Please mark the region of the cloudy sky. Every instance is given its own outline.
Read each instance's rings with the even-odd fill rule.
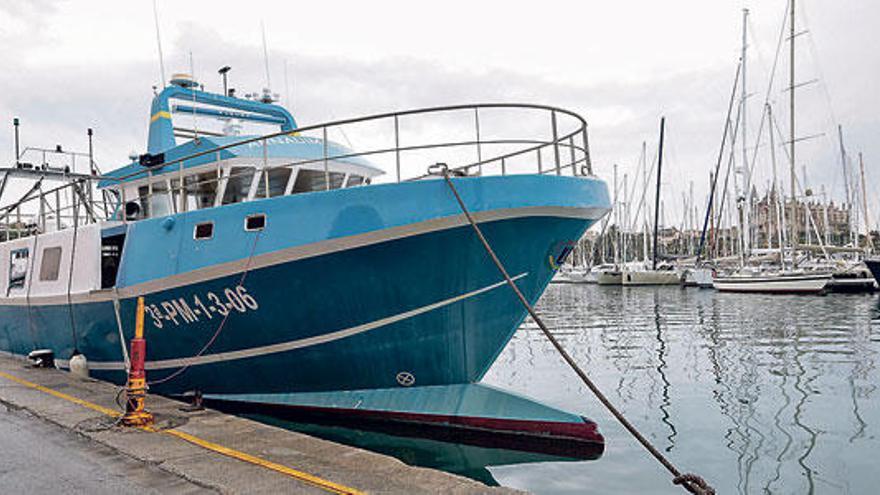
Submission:
[[[232,65],[231,85],[242,91],[260,90],[266,83],[260,25],[265,24],[273,89],[303,124],[405,108],[469,102],[509,101],[547,103],[581,112],[589,121],[596,172],[609,179],[615,162],[622,172],[634,172],[642,140],[655,149],[659,116],[667,116],[668,146],[664,191],[671,203],[666,214],[674,216],[691,179],[700,198],[715,162],[741,44],[743,7],[750,8],[747,141],[754,143],[786,0],[751,2],[717,0],[528,2],[462,1],[291,2],[254,0],[247,2],[177,2],[157,0],[166,72],[188,71],[192,52],[196,76],[209,90],[219,87],[218,67]],[[152,1],[0,0],[0,123],[21,117],[25,144],[85,149],[84,128],[96,128],[98,160],[105,170],[123,162],[131,151],[144,152],[152,86],[160,83]],[[820,184],[843,196],[835,126],[842,123],[849,153],[864,152],[869,184],[880,182],[880,97],[876,91],[880,70],[872,29],[880,19],[880,4],[861,0],[800,0],[797,5],[799,40],[797,81],[820,80],[798,89],[798,136],[824,134],[801,144],[797,168],[806,167],[808,184],[818,190]],[[783,132],[787,133],[786,56],[781,57],[776,86],[769,93]],[[755,183],[762,189],[770,178],[768,152],[759,150]],[[0,132],[0,160],[9,163],[13,159],[11,126]]]

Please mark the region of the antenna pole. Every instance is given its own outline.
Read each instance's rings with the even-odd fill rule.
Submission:
[[[222,76],[223,90],[223,96],[229,96],[227,76],[227,73],[231,70],[231,66],[224,66],[217,71]]]
[[[285,60],[284,69],[284,76],[286,99],[286,104],[289,108],[293,108],[293,104],[291,100],[290,88],[288,76],[288,62],[289,61]]]
[[[269,64],[269,60],[266,36],[265,25],[261,20],[261,26],[262,40],[264,55],[264,60],[266,75],[266,85],[267,89],[271,90],[271,86]]]
[[[190,90],[192,95],[193,110],[192,108],[194,138],[197,142],[199,138],[198,122],[197,118],[196,105],[196,91],[198,88],[196,82],[194,67],[194,63],[192,51],[189,52],[190,71],[193,86]],[[181,188],[183,185],[181,182]]]
[[[16,166],[20,166],[20,152],[19,147],[20,149],[19,136],[19,127],[20,123],[18,118],[16,117],[13,119],[14,129],[15,157]]]
[[[157,0],[153,0],[153,5],[154,21],[155,27],[159,61],[161,82],[164,89],[167,81],[165,77],[164,59],[161,40],[158,15]]]
[[[87,129],[88,142],[89,164],[90,173],[93,175],[96,175],[96,172],[94,164],[93,155],[93,131],[92,127]]]

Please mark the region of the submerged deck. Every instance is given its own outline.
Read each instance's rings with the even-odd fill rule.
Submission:
[[[148,397],[148,407],[157,416],[159,431],[104,427],[117,408],[114,402],[117,388],[108,383],[92,380],[82,380],[62,371],[29,368],[24,361],[0,354],[0,403],[11,409],[23,409],[38,418],[84,438],[84,442],[66,441],[63,448],[85,451],[95,450],[107,463],[107,473],[92,473],[96,480],[111,472],[114,463],[126,462],[125,468],[132,478],[139,480],[178,477],[182,484],[225,493],[435,493],[439,492],[470,493],[517,493],[505,488],[492,488],[466,478],[429,469],[408,466],[393,458],[210,410],[193,413],[180,412],[181,403],[157,396]],[[57,448],[49,442],[31,448]],[[30,468],[22,477],[32,477]],[[71,456],[90,452],[70,452]],[[40,471],[52,474],[51,468]]]

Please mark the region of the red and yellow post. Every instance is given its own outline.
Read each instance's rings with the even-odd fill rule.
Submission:
[[[145,400],[147,389],[145,369],[146,342],[143,336],[144,332],[144,298],[139,296],[137,304],[135,335],[130,344],[130,369],[126,391],[127,395],[126,408],[122,421],[123,425],[142,427],[152,425],[154,416],[145,410]]]

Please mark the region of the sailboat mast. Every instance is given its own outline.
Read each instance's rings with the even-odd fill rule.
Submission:
[[[750,222],[749,218],[750,208],[749,195],[750,184],[746,125],[747,107],[746,101],[747,97],[747,29],[749,9],[743,8],[742,43],[741,53],[742,65],[741,102],[741,128],[743,180],[743,196],[747,199],[741,203],[737,197],[739,205],[741,264],[750,250]]]
[[[665,117],[661,117],[659,146],[658,153],[658,162],[656,188],[655,199],[653,242],[653,256],[652,269],[656,270],[657,266],[658,246],[658,231],[659,219],[660,197],[661,178],[662,170],[663,152],[665,121]]]
[[[613,247],[614,251],[614,263],[616,267],[619,262],[619,250],[618,250],[620,231],[620,210],[617,197],[618,187],[618,182],[617,178],[618,174],[618,169],[617,164],[614,164],[613,169],[613,206],[615,229],[615,242]]]
[[[689,183],[689,204],[687,215],[689,215],[688,228],[688,235],[689,249],[688,253],[692,256],[695,252],[694,240],[694,235],[696,227],[696,207],[694,203],[694,183],[692,179]]]
[[[648,226],[648,207],[646,203],[646,206],[642,213],[642,227],[643,261],[646,265],[648,256],[648,234],[647,230]],[[644,186],[643,191],[643,201],[647,203],[645,196],[647,196],[648,184],[648,175],[646,149],[646,142],[643,140],[642,147],[643,173],[643,182]]]
[[[861,181],[861,197],[863,205],[865,226],[866,226],[866,238],[868,247],[873,250],[873,241],[871,236],[866,193],[865,183],[864,166],[861,152],[859,152],[859,161]]]
[[[790,53],[789,76],[790,82],[789,86],[790,126],[790,179],[791,211],[790,218],[791,230],[790,241],[792,253],[792,263],[795,264],[795,252],[798,241],[797,236],[796,190],[795,179],[795,78],[795,0],[790,0],[790,18],[789,43]]]
[[[773,181],[771,191],[773,192],[771,201],[775,202],[772,208],[776,211],[777,221],[777,226],[776,231],[778,239],[780,266],[784,271],[785,267],[784,254],[783,231],[784,227],[780,214],[780,207],[784,206],[784,201],[780,201],[781,195],[781,191],[778,186],[775,147],[775,142],[773,130],[774,123],[771,104],[767,103],[766,108],[768,119],[770,132],[769,133],[772,170],[772,177]],[[770,210],[770,202],[768,202],[768,217]],[[768,230],[768,239],[771,235]]]
[[[838,135],[840,150],[841,164],[844,181],[846,199],[849,236],[851,243],[854,237],[854,232],[852,218],[852,198],[849,181],[849,174],[847,168],[847,158],[843,138],[842,125],[838,125]]]
[[[626,267],[627,259],[627,240],[626,233],[630,224],[630,214],[628,190],[628,174],[624,173],[623,180],[623,218],[621,232],[622,256],[622,262]]]
[[[711,229],[709,232],[709,257],[712,257],[713,249],[715,254],[718,252],[716,239],[717,237],[715,216],[717,189],[717,183],[721,165],[724,156],[727,137],[730,130],[730,117],[736,98],[736,89],[739,82],[742,65],[741,60],[737,67],[733,87],[731,91],[727,113],[720,147],[714,173],[710,171],[709,192],[708,202],[700,236],[699,246],[697,252],[697,261],[699,264],[705,244],[707,232],[711,221]]]

